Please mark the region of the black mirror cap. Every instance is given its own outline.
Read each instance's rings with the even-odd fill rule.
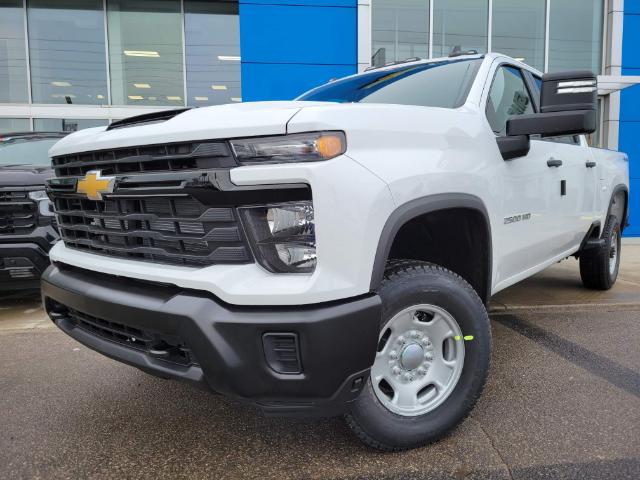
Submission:
[[[501,136],[496,138],[499,150],[502,156],[505,161],[520,157],[526,156],[530,149],[530,140],[528,135],[517,135],[515,136]]]
[[[521,115],[510,118],[507,122],[507,136],[513,136],[539,134],[546,137],[553,136],[573,135],[586,134],[595,132],[597,124],[596,110],[570,110],[568,111],[562,111],[545,113]]]
[[[540,103],[540,113],[546,113],[563,111],[586,110],[596,110],[597,102],[597,76],[590,71],[586,70],[549,73],[542,75],[542,81]]]

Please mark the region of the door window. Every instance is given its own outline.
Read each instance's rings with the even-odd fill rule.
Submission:
[[[486,106],[486,115],[492,129],[497,135],[502,136],[506,135],[506,124],[508,119],[517,115],[530,114],[534,113],[532,101],[521,72],[518,68],[507,66],[500,66],[496,72],[489,93]]]

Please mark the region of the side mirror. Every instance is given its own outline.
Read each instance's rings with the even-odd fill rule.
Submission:
[[[550,136],[573,135],[591,133],[596,130],[597,78],[591,71],[574,71],[570,72],[551,73],[543,75],[542,80],[540,107],[540,113],[516,116],[507,121],[507,136],[539,134],[543,136]]]
[[[506,136],[496,137],[496,139],[500,153],[505,161],[528,155],[530,148],[530,140],[528,135],[516,135],[514,136]]]

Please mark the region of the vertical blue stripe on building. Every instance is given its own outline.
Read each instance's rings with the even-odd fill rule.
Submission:
[[[243,101],[270,100],[285,100],[292,99],[307,90],[334,78],[339,78],[357,72],[357,0],[240,0],[240,25]]]
[[[640,236],[640,89],[640,85],[636,85],[621,91],[621,102],[619,132],[619,150],[628,154],[630,165],[630,227],[625,231],[625,235],[632,236]],[[625,5],[623,33],[622,75],[640,75],[640,0],[626,0]]]

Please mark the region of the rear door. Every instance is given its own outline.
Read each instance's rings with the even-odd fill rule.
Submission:
[[[550,208],[556,211],[554,226],[554,230],[559,233],[554,250],[556,256],[579,245],[592,223],[596,220],[595,213],[595,200],[597,193],[598,177],[596,165],[585,138],[581,135],[566,136],[532,139],[532,143],[543,142],[549,144],[549,152],[550,158],[563,163],[559,166],[552,168]],[[534,101],[537,109],[539,104],[541,79],[531,74],[534,86],[533,91]]]

